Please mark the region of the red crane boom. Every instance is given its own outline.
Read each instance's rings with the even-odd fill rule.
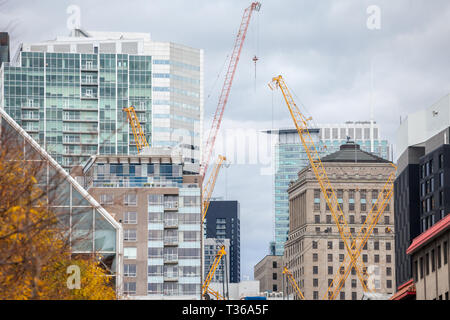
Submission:
[[[261,4],[258,2],[253,2],[249,7],[245,9],[233,50],[219,99],[218,105],[215,114],[206,144],[203,151],[202,160],[201,174],[204,179],[213,150],[216,136],[221,124],[223,114],[229,95],[237,66],[248,28],[251,16],[253,11],[259,11]]]

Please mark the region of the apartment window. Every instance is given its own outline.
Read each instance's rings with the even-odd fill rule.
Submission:
[[[390,218],[387,214],[386,216],[385,214],[384,219],[385,224],[390,224]]]
[[[392,274],[392,268],[391,267],[387,267],[386,270],[386,274],[387,276],[391,276]]]
[[[435,252],[433,248],[431,251],[431,269],[433,273],[435,270]]]
[[[378,228],[373,228],[373,234],[378,234]]]
[[[423,257],[421,257],[420,260],[420,278],[422,279],[424,275],[424,268],[423,261]]]
[[[136,294],[136,282],[125,282],[124,285],[124,294],[132,295]]]
[[[391,255],[386,255],[386,261],[387,263],[391,263]]]
[[[355,268],[352,267],[351,274],[351,275],[355,276],[353,275],[356,275],[356,271]]]
[[[357,280],[356,279],[352,279],[351,282],[351,286],[352,288],[356,288],[357,286]]]
[[[333,279],[328,279],[328,287],[332,287],[333,281]]]
[[[314,210],[316,211],[320,211],[320,189],[315,189],[314,192]]]
[[[320,215],[315,215],[315,223],[320,223]]]
[[[363,262],[366,263],[368,262],[368,255],[367,254],[363,254],[362,259],[363,257]]]
[[[136,277],[136,264],[124,264],[124,276],[129,277]]]
[[[136,206],[137,204],[137,195],[135,194],[128,194],[124,195],[124,205],[131,206]]]
[[[273,284],[273,292],[277,292],[277,285],[275,284]]]
[[[159,194],[149,194],[148,197],[148,204],[151,205],[162,205],[163,203],[163,195]]]
[[[327,215],[326,218],[326,223],[329,224],[331,223],[331,215]]]
[[[124,259],[136,259],[137,253],[137,248],[135,247],[125,247],[124,250]]]
[[[100,203],[103,205],[109,205],[113,204],[113,195],[111,194],[101,194],[100,197]]]
[[[426,253],[425,258],[425,263],[426,275],[429,275],[429,255],[430,254]]]
[[[354,215],[350,215],[349,218],[349,222],[350,224],[354,224],[355,222],[355,216]]]
[[[343,241],[339,241],[339,249],[342,250],[344,249],[344,242]]]
[[[328,273],[329,275],[333,274],[333,267],[332,266],[328,266]]]
[[[137,233],[136,229],[125,229],[124,232],[124,241],[136,241],[137,239]]]
[[[136,224],[137,222],[137,212],[125,212],[124,215],[123,223],[126,224]]]
[[[312,247],[313,249],[317,249],[318,247],[317,241],[312,241]]]
[[[437,248],[437,259],[438,269],[441,268],[441,248],[440,244]]]
[[[357,300],[357,293],[356,292],[352,292],[352,300]]]
[[[313,266],[313,274],[318,274],[318,266]]]
[[[344,254],[339,254],[339,262],[343,262],[345,257]]]
[[[345,292],[342,292],[341,290],[340,295],[340,300],[345,300]]]
[[[365,215],[361,215],[361,224],[364,224],[366,219],[366,216]]]
[[[273,261],[273,268],[277,268],[277,262],[275,261]]]
[[[328,241],[327,246],[328,249],[333,249],[333,242],[332,241]]]
[[[272,279],[275,280],[277,280],[277,273],[273,273],[272,275]]]
[[[377,254],[375,254],[374,257],[374,261],[375,263],[379,263],[380,259],[378,258],[381,257]]]
[[[333,260],[333,255],[332,254],[328,254],[328,258],[327,256],[328,262],[332,262]]]
[[[444,156],[445,155],[441,154],[439,156],[439,169],[442,169],[444,165]]]
[[[443,251],[444,261],[444,265],[446,265],[448,260],[448,254],[447,243],[446,240],[443,244]]]

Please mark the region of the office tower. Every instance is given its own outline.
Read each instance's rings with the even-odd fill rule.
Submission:
[[[447,95],[431,106],[408,115],[407,119],[402,122],[397,132],[397,142],[396,146],[398,155],[397,164],[398,168],[395,183],[395,216],[397,228],[396,233],[396,285],[400,286],[412,278],[411,259],[405,252],[411,244],[413,239],[433,226],[450,212],[450,190],[446,186],[450,180],[450,147],[449,143],[450,131],[450,120],[448,116],[450,109],[450,96]]]
[[[290,182],[297,179],[297,174],[300,170],[309,165],[309,160],[301,142],[296,129],[281,129],[264,131],[269,134],[277,135],[274,148],[274,156],[273,160],[275,169],[274,184],[274,240],[270,247],[271,254],[278,255],[283,255],[284,249],[284,244],[287,239],[289,228],[289,208],[287,190]],[[345,143],[348,139],[355,140],[362,150],[373,153],[385,159],[391,159],[391,147],[386,139],[381,138],[378,125],[373,121],[358,121],[356,122],[348,121],[342,124],[319,124],[315,127],[309,129],[312,138],[321,157],[328,154],[338,151],[342,143]]]
[[[9,34],[6,32],[0,32],[0,68],[2,64],[2,63],[6,63],[10,62],[10,45]]]
[[[201,117],[203,109],[203,51],[174,43],[151,41],[149,33],[89,32],[77,30],[68,37],[59,37],[55,40],[38,43],[23,43],[16,64],[3,67],[0,97],[1,106],[66,169],[86,162],[92,154],[136,154],[137,150],[124,108],[133,105],[150,146],[181,148],[184,162],[198,163],[200,158],[201,134]]]
[[[344,244],[312,169],[309,165],[298,173],[298,179],[289,187],[290,227],[288,240],[285,245],[284,261],[296,280],[306,299],[318,300],[326,297],[327,288],[338,273],[343,272],[340,268],[347,252]],[[332,183],[335,194],[344,214],[353,237],[360,231],[372,207],[375,203],[389,176],[394,170],[390,162],[373,154],[361,150],[358,144],[347,142],[341,146],[339,151],[322,158],[322,163]],[[367,269],[369,280],[367,284],[379,293],[394,294],[394,238],[393,199],[391,198],[362,251],[360,258]],[[356,300],[362,298],[363,288],[354,268],[336,299],[343,300]]]
[[[195,172],[190,171],[191,163],[183,164],[181,152],[176,154],[169,148],[151,148],[150,153],[145,155],[98,155],[91,158],[82,170],[74,168],[73,175],[80,175],[86,189],[104,208],[113,214],[115,219],[123,225],[124,269],[123,291],[130,299],[200,299],[201,279],[201,226],[200,197],[201,177]]]
[[[240,207],[238,201],[223,200],[225,201],[211,201],[208,210],[205,220],[205,238],[226,239],[230,239],[230,248],[228,253],[227,251],[227,259],[229,259],[230,268],[229,271],[229,279],[230,283],[235,283],[240,282]],[[208,268],[205,264],[205,269]]]
[[[122,241],[123,235],[121,225],[115,221],[111,214],[101,207],[97,201],[86,192],[84,188],[63,169],[46,151],[4,111],[0,108],[0,149],[5,148],[2,144],[21,146],[23,153],[20,160],[39,162],[42,166],[41,174],[34,177],[39,181],[39,185],[42,190],[50,190],[47,195],[50,200],[50,208],[61,220],[69,222],[71,227],[71,236],[70,241],[72,254],[78,256],[97,254],[102,265],[106,269],[108,274],[114,278],[113,284],[116,290],[117,295],[121,296],[122,282]],[[53,189],[56,183],[58,188]]]

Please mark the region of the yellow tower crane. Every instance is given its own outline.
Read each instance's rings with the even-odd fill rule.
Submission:
[[[285,266],[282,273],[285,274],[286,274],[287,278],[292,286],[294,288],[299,299],[305,300],[305,298],[299,287],[296,282],[292,274],[286,266]]]
[[[210,288],[209,287],[210,283],[212,280],[214,276],[216,270],[222,258],[226,253],[224,244],[223,244],[217,253],[214,261],[202,286],[202,296],[205,297],[207,293],[209,293],[216,297],[217,300],[225,300],[225,298],[215,291]]]
[[[205,186],[202,191],[202,222],[204,221],[210,203],[210,199],[216,183],[217,177],[223,162],[226,160],[226,156],[219,155],[216,163],[206,185]]]
[[[123,111],[127,113],[127,117],[131,127],[138,152],[139,154],[143,148],[148,147],[149,147],[149,145],[145,137],[145,135],[140,125],[140,123],[136,113],[135,110],[134,106],[131,106],[127,108],[123,108]]]
[[[338,269],[340,273],[337,287],[332,291],[333,283],[330,284],[325,299],[334,299],[344,284],[350,270],[355,269],[364,291],[370,291],[367,285],[368,276],[366,267],[362,261],[358,266],[358,258],[362,249],[385,207],[388,203],[392,195],[392,183],[395,178],[394,173],[390,176],[364,224],[356,238],[354,238],[349,228],[344,214],[329,180],[326,172],[312,138],[308,129],[308,122],[312,118],[306,118],[301,112],[295,103],[291,94],[281,75],[273,78],[269,86],[273,90],[276,88],[280,88],[297,130],[302,144],[307,154],[312,169],[314,173],[339,232],[340,236],[344,243],[347,253],[350,258],[350,263],[346,270],[342,273],[342,268]],[[374,213],[373,208],[377,208]],[[393,165],[395,170],[397,168]]]

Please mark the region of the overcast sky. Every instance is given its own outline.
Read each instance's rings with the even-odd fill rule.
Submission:
[[[395,144],[395,133],[401,117],[430,105],[449,93],[450,48],[450,2],[446,0],[338,0],[274,0],[262,2],[261,11],[253,16],[224,116],[223,133],[242,128],[257,130],[293,126],[280,92],[270,92],[267,84],[273,76],[281,74],[295,94],[294,98],[317,123],[336,123],[352,120],[369,120],[372,95],[374,118],[380,126],[380,134]],[[73,3],[81,8],[81,25],[85,30],[111,31],[149,32],[155,41],[172,41],[205,50],[205,96],[205,127],[208,128],[217,105],[219,91],[222,86],[225,58],[231,52],[244,9],[252,2],[240,0],[114,0],[88,1],[10,0],[0,7],[0,28],[10,30],[14,47],[19,43],[53,39],[58,35],[68,35],[66,8]],[[253,266],[268,253],[268,246],[273,237],[273,176],[261,174],[261,164],[233,164],[221,172],[214,195],[240,201],[241,207],[241,279],[253,279]],[[380,29],[369,29],[367,8],[373,4],[380,8]],[[258,56],[255,79],[254,55]]]

